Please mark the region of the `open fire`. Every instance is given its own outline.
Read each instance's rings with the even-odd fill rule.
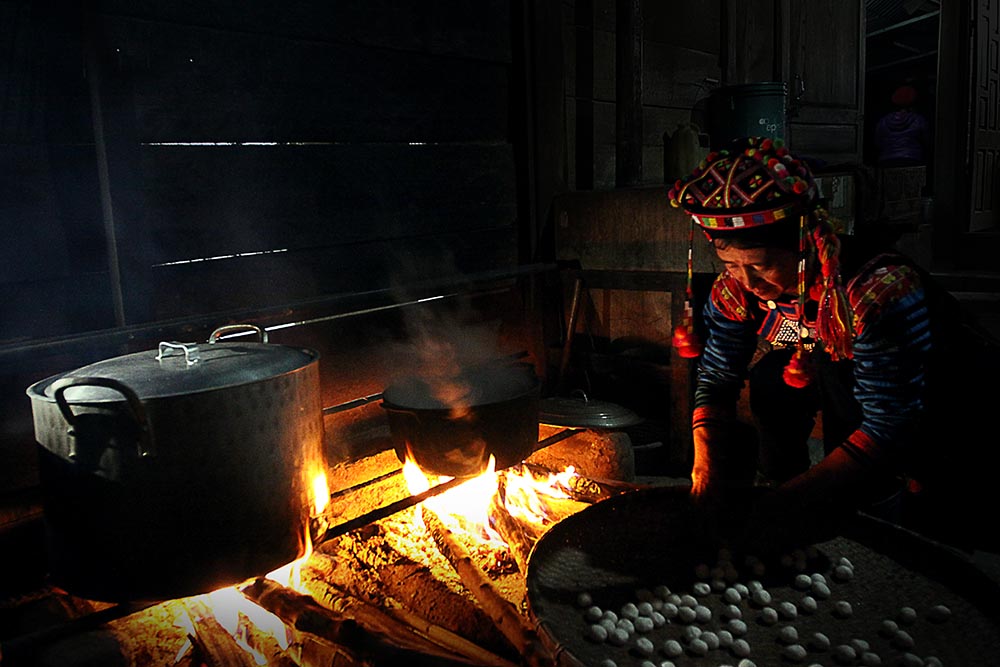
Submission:
[[[116,639],[128,664],[196,665],[207,664],[312,666],[393,664],[400,659],[413,664],[480,664],[506,666],[543,663],[533,637],[524,596],[527,556],[534,542],[554,523],[596,501],[626,489],[625,484],[609,486],[579,475],[571,465],[557,471],[529,462],[498,471],[492,459],[486,472],[414,507],[314,546],[305,532],[303,556],[259,579],[193,597],[167,601],[103,624]],[[383,473],[399,487],[386,495],[410,496],[448,480],[426,475],[411,461],[406,461],[400,474]],[[330,513],[327,473],[316,473],[312,487],[314,516]]]

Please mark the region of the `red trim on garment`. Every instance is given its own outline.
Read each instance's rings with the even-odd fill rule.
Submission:
[[[887,261],[898,261],[893,255],[882,254],[867,263],[853,280],[849,284],[847,289],[853,312],[853,326],[856,336],[862,332],[867,318],[873,313],[877,313],[883,306],[913,291],[920,283],[919,276],[911,266],[894,264],[878,265]]]
[[[732,421],[735,417],[734,411],[730,408],[714,405],[707,405],[694,408],[692,415],[692,429],[710,422],[725,422]]]
[[[739,282],[727,273],[723,271],[714,281],[711,294],[711,299],[720,312],[729,319],[735,321],[746,321],[750,319],[750,313],[745,292]]]
[[[875,439],[860,430],[855,430],[848,438],[844,445],[849,452],[859,454],[866,459],[872,461],[876,461],[882,458],[882,449]]]

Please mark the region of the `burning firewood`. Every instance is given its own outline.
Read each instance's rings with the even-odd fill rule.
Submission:
[[[515,519],[506,509],[503,504],[503,499],[499,493],[492,498],[489,510],[489,514],[493,527],[507,544],[511,555],[521,573],[526,573],[529,554],[538,536],[530,533],[523,524]]]
[[[488,576],[476,565],[467,549],[448,529],[433,511],[424,506],[421,510],[423,520],[438,547],[487,614],[528,664],[535,666],[548,666],[556,663],[541,644],[536,631],[514,605],[497,591]]]
[[[349,646],[367,662],[375,664],[408,664],[413,665],[474,664],[472,660],[450,648],[445,648],[416,633],[411,627],[399,622],[378,609],[344,594],[331,586],[324,598],[333,600],[331,607],[322,606],[312,597],[297,592],[267,579],[258,579],[242,590],[244,595],[283,620],[291,627],[343,646]]]
[[[309,578],[327,582],[354,597],[380,607],[403,607],[427,621],[473,641],[485,649],[506,657],[513,649],[479,606],[414,515],[412,508],[401,515],[320,544],[308,562]],[[313,587],[312,582],[306,582],[307,589]]]
[[[190,598],[185,601],[184,605],[191,620],[192,630],[188,636],[203,661],[214,667],[256,667],[256,663],[251,654],[244,650],[214,616],[208,605],[197,598]]]
[[[576,474],[569,478],[567,483],[558,485],[574,500],[587,503],[595,503],[619,494],[643,488],[644,485],[609,479],[599,479]],[[532,477],[541,483],[557,473],[553,470],[540,464],[524,462],[520,465],[525,472],[530,473]]]

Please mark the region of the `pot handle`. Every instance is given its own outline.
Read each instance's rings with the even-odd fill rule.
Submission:
[[[268,343],[268,334],[263,328],[253,324],[246,323],[242,324],[224,325],[214,330],[209,336],[208,343],[212,344],[216,343],[223,334],[229,334],[237,331],[250,330],[254,331],[260,336],[260,342],[264,343]]]
[[[52,387],[54,399],[63,416],[70,426],[68,433],[75,437],[75,429],[79,423],[78,417],[72,410],[69,403],[64,394],[67,389],[77,386],[100,386],[114,390],[122,394],[130,407],[140,434],[137,449],[137,453],[141,459],[155,455],[155,451],[152,434],[149,428],[145,409],[141,401],[134,391],[124,384],[112,378],[93,377],[89,378],[85,377],[81,378],[70,377],[61,379],[55,382]],[[70,449],[68,455],[71,459],[76,457],[75,439],[70,443]]]

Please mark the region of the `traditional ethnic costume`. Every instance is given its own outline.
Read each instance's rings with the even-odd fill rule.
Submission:
[[[691,176],[670,188],[671,203],[684,209],[709,238],[718,233],[733,235],[743,229],[797,221],[799,232],[798,296],[763,302],[725,271],[716,278],[696,323],[692,306],[690,250],[687,316],[675,330],[674,343],[682,357],[699,356],[692,426],[736,420],[740,395],[745,383],[749,386],[749,408],[759,436],[759,451],[727,452],[731,463],[757,465],[758,482],[780,484],[811,467],[807,443],[820,412],[825,454],[842,447],[853,459],[880,472],[886,482],[864,500],[866,510],[884,511],[889,519],[908,522],[896,501],[930,492],[935,502],[962,503],[954,493],[972,481],[962,472],[964,458],[943,439],[955,436],[950,426],[962,407],[973,405],[947,377],[959,358],[944,358],[956,337],[967,336],[971,326],[947,294],[928,284],[926,273],[901,254],[863,249],[855,238],[837,236],[825,211],[819,206],[815,184],[807,164],[792,157],[779,141],[751,139],[731,150],[710,154]],[[938,507],[932,520],[938,526],[912,525],[943,538],[952,510]],[[706,333],[703,346],[698,332]]]

